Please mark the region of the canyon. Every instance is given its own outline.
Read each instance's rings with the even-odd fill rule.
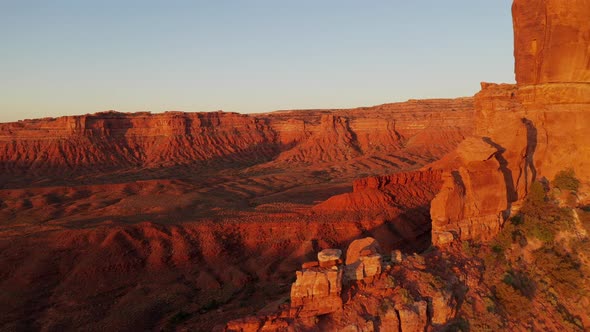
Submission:
[[[590,325],[589,262],[590,202],[590,49],[590,0],[515,0],[512,6],[516,84],[483,83],[474,98],[416,100],[351,109],[279,111],[259,114],[166,112],[161,114],[108,112],[0,124],[0,298],[0,330],[107,330],[298,331],[378,331],[583,330]],[[550,236],[536,229],[524,234],[522,228],[543,220],[548,214],[555,234]],[[567,190],[556,181],[568,169],[579,184]],[[538,277],[548,261],[561,265]]]
[[[427,248],[430,244],[429,204],[442,182],[439,172],[423,172],[418,169],[452,151],[474,129],[472,98],[419,100],[354,109],[281,111],[264,114],[246,115],[225,112],[197,113],[129,114],[110,112],[79,116],[29,120],[0,124],[0,194],[2,289],[3,330],[48,329],[166,329],[177,313],[188,312],[192,317],[183,324],[207,331],[235,317],[251,314],[288,293],[294,271],[323,248],[346,245],[361,236],[374,236],[386,251],[398,247],[410,252]],[[389,173],[411,171],[413,175],[390,176]],[[353,208],[341,197],[349,197],[355,204]],[[388,180],[379,184],[378,176],[385,176]]]

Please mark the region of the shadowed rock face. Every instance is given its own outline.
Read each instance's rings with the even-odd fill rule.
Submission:
[[[513,6],[513,19],[515,38],[516,81],[520,84],[532,84],[566,82],[590,82],[590,46],[588,42],[590,38],[590,0],[515,0]]]

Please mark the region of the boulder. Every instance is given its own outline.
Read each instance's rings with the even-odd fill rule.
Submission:
[[[342,251],[339,249],[325,249],[318,253],[318,259],[320,268],[321,267],[330,267],[335,266],[339,264],[341,264],[342,260],[341,261]]]
[[[368,238],[358,239],[353,241],[349,246],[346,253],[346,265],[357,263],[359,261],[359,257],[361,257],[361,252],[365,252],[376,253],[380,253],[381,250],[379,244],[375,239],[371,237],[366,237]]]
[[[393,250],[391,253],[391,261],[394,263],[400,263],[403,261],[404,257],[403,253],[399,250]]]
[[[346,278],[349,280],[363,280],[367,278],[371,278],[381,273],[382,267],[382,257],[379,253],[380,249],[378,242],[374,239],[369,237],[353,241],[350,245],[347,251],[346,264]]]

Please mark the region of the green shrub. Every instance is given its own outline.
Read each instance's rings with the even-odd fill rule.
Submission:
[[[540,206],[544,204],[546,200],[546,194],[544,186],[541,182],[536,181],[531,184],[528,193],[525,200],[525,206],[529,206],[534,207]]]
[[[583,284],[584,280],[584,276],[580,270],[581,265],[577,258],[567,253],[562,253],[558,252],[553,248],[543,248],[533,253],[534,261],[534,270],[540,278],[547,278],[551,281],[551,285],[557,290],[557,294],[561,294],[570,297],[576,297],[581,295],[579,285]]]
[[[568,168],[557,173],[552,183],[553,186],[562,190],[569,190],[574,192],[578,191],[580,185],[580,181],[575,177],[575,172],[572,168]]]
[[[511,286],[518,291],[524,296],[530,299],[534,298],[536,287],[534,281],[530,278],[529,278],[527,274],[519,271],[510,270],[504,275],[503,282]]]

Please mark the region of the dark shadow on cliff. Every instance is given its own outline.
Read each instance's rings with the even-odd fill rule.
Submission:
[[[537,176],[537,172],[534,163],[534,154],[536,150],[538,142],[538,132],[533,122],[526,118],[522,118],[521,121],[525,125],[527,133],[527,144],[524,159],[525,164],[523,170],[520,171],[524,173],[525,189],[527,193],[530,185],[535,181]],[[521,175],[519,173],[519,181]]]
[[[517,193],[515,189],[514,181],[512,173],[508,165],[508,162],[503,155],[506,149],[492,140],[491,138],[487,137],[483,137],[482,140],[486,143],[493,147],[497,150],[490,158],[493,156],[498,162],[500,166],[499,169],[502,173],[504,178],[507,201],[506,209],[502,213],[505,220],[509,216],[512,203],[518,199]]]

